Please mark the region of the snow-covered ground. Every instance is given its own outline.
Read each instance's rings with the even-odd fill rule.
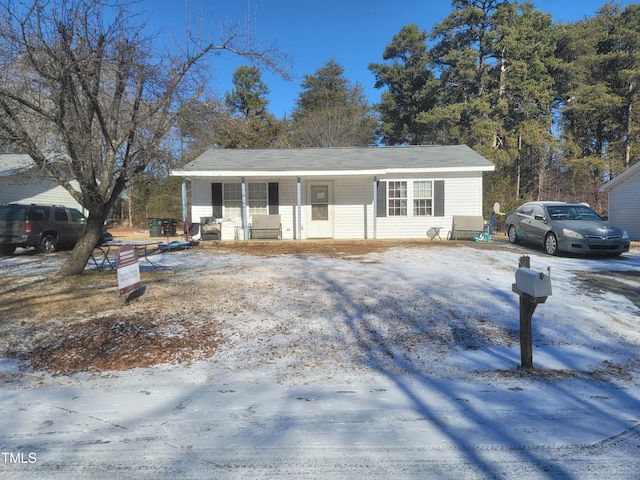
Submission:
[[[227,340],[213,357],[188,366],[166,365],[126,371],[53,376],[38,372],[21,372],[16,360],[0,358],[0,479],[105,478],[155,479],[159,478],[450,479],[636,479],[640,470],[640,319],[637,299],[601,285],[614,281],[640,290],[640,253],[636,250],[617,259],[557,258],[507,245],[486,249],[442,243],[369,254],[331,257],[312,255],[249,256],[197,248],[154,256],[155,271],[188,278],[209,275],[226,285],[223,299],[218,289],[202,289],[202,303],[211,302],[211,315],[225,326]],[[520,255],[530,255],[532,269],[551,272],[553,295],[536,309],[533,319],[533,372],[520,370],[518,298],[511,290]],[[17,281],[26,275],[45,275],[59,267],[62,257],[18,256],[0,259],[0,281]],[[129,307],[145,302],[145,294]],[[149,267],[142,262],[142,279]]]

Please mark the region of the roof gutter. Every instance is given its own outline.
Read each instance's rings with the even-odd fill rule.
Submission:
[[[0,171],[0,177],[5,177],[12,176],[20,174],[27,172],[31,170],[36,166],[34,165],[30,166],[28,166],[16,168],[10,170]]]
[[[469,172],[477,172],[492,171],[496,168],[492,165],[487,166],[465,167],[412,168],[408,169],[400,168],[393,168],[362,170],[258,170],[254,171],[246,170],[230,170],[226,171],[216,170],[171,170],[170,176],[191,177],[267,177],[271,176],[286,177],[306,177],[315,176],[319,177],[334,176],[379,176],[399,174]]]

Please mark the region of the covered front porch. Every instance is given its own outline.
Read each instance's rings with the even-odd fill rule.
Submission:
[[[220,240],[248,240],[256,237],[256,222],[274,222],[264,217],[277,217],[280,221],[281,232],[278,238],[287,239],[378,238],[378,198],[379,180],[377,176],[357,176],[346,178],[332,178],[312,176],[301,176],[255,177],[232,177],[191,178],[192,197],[191,222],[217,222],[220,230]]]

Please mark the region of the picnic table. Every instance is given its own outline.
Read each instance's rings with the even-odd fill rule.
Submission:
[[[94,248],[89,260],[92,261],[98,270],[103,270],[107,268],[114,270],[116,269],[115,258],[110,258],[110,252],[115,252],[125,245],[132,245],[135,249],[141,253],[143,258],[151,265],[155,267],[155,264],[148,258],[148,254],[157,250],[158,248],[158,241],[107,241]],[[148,248],[153,245],[153,248]]]

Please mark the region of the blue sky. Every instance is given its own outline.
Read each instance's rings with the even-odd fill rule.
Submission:
[[[275,44],[292,59],[293,63],[287,70],[295,77],[289,83],[265,71],[261,77],[270,89],[268,110],[279,118],[293,110],[303,76],[312,74],[332,57],[345,68],[345,77],[353,83],[360,82],[370,103],[379,102],[380,91],[374,88],[375,78],[367,68],[370,63],[382,61],[382,52],[402,27],[413,22],[420,28],[429,31],[434,24],[442,20],[453,10],[449,0],[233,0],[143,0],[139,6],[149,17],[148,27],[154,32],[162,30],[162,36],[183,44],[185,28],[188,21],[193,31],[200,26],[206,35],[215,36],[221,24],[237,24],[244,28],[248,18],[257,41],[267,46]],[[533,2],[537,9],[551,14],[554,21],[569,22],[595,15],[596,11],[605,4],[605,0],[538,0]],[[233,88],[231,80],[234,69],[247,62],[229,54],[213,59],[215,71],[211,88],[221,96]],[[636,2],[618,1],[623,6]]]

